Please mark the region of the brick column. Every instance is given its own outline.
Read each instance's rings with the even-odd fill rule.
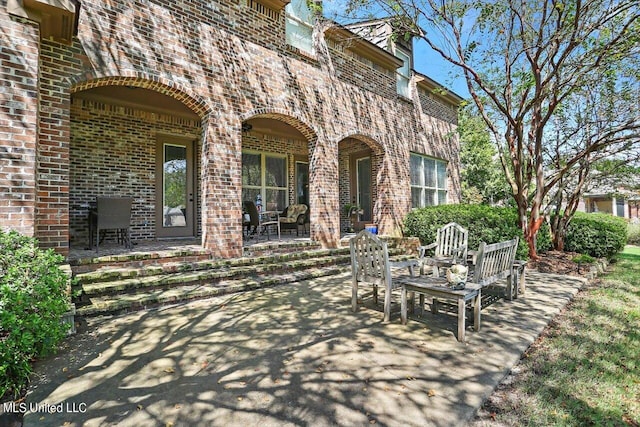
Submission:
[[[205,128],[203,145],[201,190],[202,194],[202,220],[203,246],[217,256],[224,258],[238,257],[242,256],[242,243],[241,168],[242,157],[241,152],[241,140],[240,121],[236,119],[225,118],[218,116],[210,119],[208,124],[202,123]]]
[[[330,144],[324,140],[319,138],[309,142],[310,152],[310,174],[309,178],[310,198],[310,205],[311,239],[320,243],[323,248],[337,248],[340,238],[339,182],[338,143]]]
[[[36,234],[42,247],[54,248],[57,252],[67,255],[69,248],[69,167],[70,125],[70,96],[68,88],[61,81],[60,69],[65,69],[65,61],[68,69],[72,69],[71,59],[61,56],[59,44],[49,41],[42,41],[40,67],[40,89],[37,183],[36,214]]]
[[[15,230],[22,234],[29,236],[35,236],[35,184],[37,121],[39,32],[37,26],[29,22],[11,19],[7,14],[0,13],[0,28],[2,28],[2,41],[0,45],[0,127],[0,226],[5,230]]]

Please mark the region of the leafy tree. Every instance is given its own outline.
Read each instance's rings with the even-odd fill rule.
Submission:
[[[565,240],[569,226],[584,192],[592,189],[613,188],[632,183],[638,168],[631,166],[639,160],[640,152],[637,141],[637,132],[631,131],[634,122],[638,121],[638,108],[618,108],[624,105],[633,105],[638,96],[637,79],[629,78],[635,71],[613,65],[610,71],[602,75],[590,77],[568,97],[568,102],[558,109],[550,128],[553,137],[548,138],[548,143],[545,148],[545,157],[549,159],[550,170],[555,171],[565,168],[567,159],[582,151],[586,153],[582,158],[566,169],[566,173],[558,180],[556,186],[549,192],[550,222],[554,248],[558,250],[564,250]],[[599,149],[592,150],[592,147],[602,145]]]
[[[611,108],[626,112],[625,119],[609,123],[599,122],[600,128],[583,129],[590,137],[573,139],[574,144],[566,146],[559,140],[550,157],[549,142],[551,124],[564,125],[562,111],[580,99],[588,99],[589,88],[599,81],[612,89],[625,85],[637,95],[640,54],[640,3],[636,0],[580,0],[573,2],[538,0],[477,0],[472,2],[456,0],[350,0],[348,11],[355,17],[361,13],[391,16],[400,36],[419,36],[446,60],[459,67],[466,81],[471,98],[490,131],[518,210],[519,222],[528,245],[531,258],[536,258],[536,234],[552,207],[553,193],[576,169],[576,165],[590,165],[591,157],[606,150],[619,151],[615,146],[631,143],[637,147],[640,118],[637,101],[623,104],[583,104],[585,117],[593,117]],[[576,117],[567,115],[568,121]]]
[[[463,203],[503,204],[509,196],[509,188],[501,168],[497,155],[497,151],[491,139],[491,135],[486,125],[475,109],[473,105],[467,105],[460,109],[458,125],[461,147],[460,156],[462,168],[461,172],[462,198]]]

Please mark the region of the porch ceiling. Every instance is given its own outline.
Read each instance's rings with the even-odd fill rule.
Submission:
[[[246,120],[247,125],[248,124],[252,126],[250,132],[260,133],[266,135],[274,135],[279,137],[300,140],[306,140],[307,138],[299,131],[290,125],[279,120],[267,118],[254,118]]]
[[[74,93],[72,97],[100,102],[164,114],[168,114],[183,117],[190,119],[198,120],[200,118],[194,112],[181,102],[171,97],[155,91],[139,87],[121,86],[102,86]]]

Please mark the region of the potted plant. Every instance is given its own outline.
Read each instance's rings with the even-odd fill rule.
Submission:
[[[363,209],[359,205],[347,203],[343,207],[343,211],[345,216],[349,219],[349,223],[348,232],[354,232],[354,223],[358,220],[358,216],[364,214]]]

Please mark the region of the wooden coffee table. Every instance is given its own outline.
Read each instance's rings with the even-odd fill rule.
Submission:
[[[474,308],[474,331],[480,331],[481,305],[481,285],[473,283],[467,282],[464,289],[460,290],[455,290],[449,287],[445,278],[426,276],[417,276],[403,275],[394,278],[394,281],[401,286],[401,317],[403,325],[407,323],[407,292],[416,293],[433,297],[435,300],[442,299],[456,301],[458,306],[458,332],[457,339],[461,342],[465,342],[465,331],[466,315],[465,306],[468,301],[472,301]],[[437,312],[437,302],[432,303],[432,311]]]

